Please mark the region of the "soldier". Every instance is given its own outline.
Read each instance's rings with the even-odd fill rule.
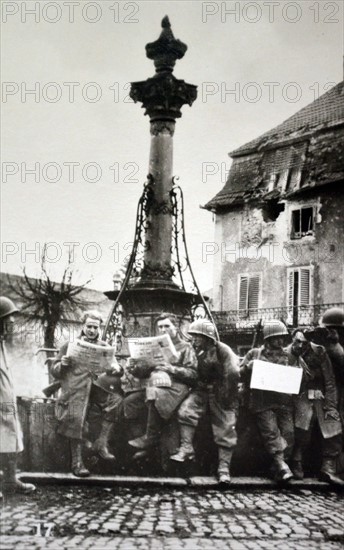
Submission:
[[[291,358],[301,356],[307,365],[307,369],[304,375],[299,396],[295,396],[295,448],[294,446],[292,468],[294,475],[298,480],[304,477],[302,462],[303,454],[310,442],[312,429],[316,421],[319,426],[322,438],[322,464],[320,472],[320,478],[335,484],[344,485],[344,481],[340,480],[336,474],[336,460],[342,449],[342,430],[337,405],[337,395],[336,384],[331,363],[323,346],[317,345],[307,340],[302,329],[296,329],[293,334],[292,344],[288,346],[287,351]]]
[[[23,440],[16,403],[16,397],[13,384],[12,374],[7,361],[5,345],[6,338],[12,331],[14,320],[14,314],[18,312],[17,308],[11,300],[6,297],[0,297],[0,335],[1,351],[0,374],[0,398],[1,402],[0,417],[0,436],[1,448],[0,453],[1,465],[3,472],[3,480],[2,482],[4,491],[9,492],[31,493],[35,490],[35,486],[29,483],[23,483],[17,477],[17,453],[23,452]]]
[[[56,405],[56,413],[59,423],[58,433],[68,438],[70,442],[72,461],[71,467],[73,474],[79,477],[87,477],[90,472],[85,468],[82,458],[82,443],[85,432],[85,424],[90,405],[98,407],[102,413],[102,421],[100,433],[93,446],[94,449],[101,458],[114,461],[115,457],[108,451],[108,443],[116,416],[116,409],[122,400],[119,379],[122,374],[122,370],[115,359],[110,369],[98,376],[74,364],[72,359],[66,355],[68,346],[68,341],[61,348],[57,357],[52,363],[51,374],[60,381],[61,389]],[[100,329],[102,321],[100,313],[96,311],[86,311],[82,319],[83,325],[80,337],[81,340],[100,346],[110,346],[100,339]],[[112,383],[108,381],[111,376]]]
[[[272,459],[272,468],[277,481],[286,482],[292,478],[292,473],[285,460],[290,456],[294,441],[293,404],[291,395],[264,390],[250,389],[251,374],[254,360],[266,361],[284,365],[288,365],[288,354],[283,348],[288,332],[286,326],[280,320],[273,320],[263,326],[264,345],[260,348],[254,348],[247,353],[241,365],[241,376],[245,387],[249,394],[249,408],[253,414],[259,430],[265,449]]]
[[[215,327],[209,320],[197,320],[190,325],[189,332],[192,337],[192,343],[197,355],[198,367],[198,381],[195,388],[181,406],[178,414],[181,442],[179,450],[170,458],[175,461],[182,462],[194,459],[193,437],[199,421],[209,408],[214,439],[219,451],[218,476],[220,483],[230,483],[230,465],[234,448],[237,442],[237,436],[235,427],[238,404],[238,390],[239,374],[238,359],[230,347],[218,341]]]
[[[334,307],[327,309],[323,315],[321,322],[321,325],[330,329],[334,329],[338,334],[339,341],[341,346],[344,347],[344,310],[338,307]]]
[[[146,402],[148,406],[148,415],[145,435],[129,441],[129,445],[146,452],[137,452],[135,458],[145,455],[147,450],[151,450],[158,444],[163,427],[189,393],[197,378],[197,360],[191,344],[181,339],[178,333],[177,318],[171,313],[161,313],[157,320],[157,329],[159,334],[169,334],[179,356],[177,360],[170,363],[165,362],[159,366],[151,365],[141,365],[134,360],[130,361],[130,369],[132,374],[147,379],[146,396]],[[142,393],[137,393],[138,398],[142,400]]]
[[[326,333],[324,341],[324,345],[332,364],[338,392],[338,408],[342,423],[342,427],[344,428],[344,311],[339,308],[331,308],[326,310],[322,319],[322,325],[325,327]]]

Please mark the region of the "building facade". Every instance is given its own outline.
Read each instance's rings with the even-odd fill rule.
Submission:
[[[251,346],[259,324],[273,318],[280,318],[291,328],[301,325],[309,326],[318,324],[323,312],[332,305],[343,306],[344,295],[344,81],[278,126],[230,154],[233,161],[225,187],[204,206],[215,214],[215,248],[213,288],[213,309],[221,337],[241,353]]]

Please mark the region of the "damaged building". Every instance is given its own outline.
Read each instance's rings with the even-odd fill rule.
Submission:
[[[222,339],[242,354],[250,347],[259,324],[273,318],[282,319],[289,327],[318,325],[324,311],[332,305],[343,306],[344,296],[344,84],[343,81],[278,126],[229,154],[233,161],[225,187],[206,204],[205,208],[215,213],[215,239],[217,251],[214,258],[213,297],[213,312]]]

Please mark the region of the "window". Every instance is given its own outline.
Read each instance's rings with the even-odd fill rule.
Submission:
[[[307,235],[313,235],[314,216],[313,207],[306,207],[295,210],[292,210],[291,225],[291,238],[294,239],[300,238]]]
[[[298,324],[310,324],[311,309],[310,306],[312,302],[312,277],[313,271],[312,267],[299,267],[288,269],[287,284],[287,296],[288,318],[288,323],[295,326]]]
[[[253,310],[258,309],[259,305],[260,286],[260,275],[248,275],[239,275],[239,288],[238,309],[242,311]]]

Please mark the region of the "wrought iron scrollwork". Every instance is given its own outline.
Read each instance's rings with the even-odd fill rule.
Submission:
[[[148,218],[151,208],[155,208],[154,189],[154,177],[149,173],[137,208],[134,242],[124,279],[105,328],[104,335],[108,341],[113,342],[124,334],[123,314],[121,308],[121,302],[123,293],[131,288],[137,283],[148,268],[144,263],[144,253],[150,246],[149,241],[145,239],[146,230],[150,222]],[[191,318],[199,318],[203,309],[204,316],[215,322],[198,286],[191,266],[186,242],[184,216],[184,201],[182,189],[177,184],[179,178],[175,176],[172,181],[173,186],[170,192],[170,200],[171,204],[168,208],[172,218],[171,266],[164,276],[172,276],[175,284],[183,291],[197,295],[202,305],[192,306],[190,313]]]

